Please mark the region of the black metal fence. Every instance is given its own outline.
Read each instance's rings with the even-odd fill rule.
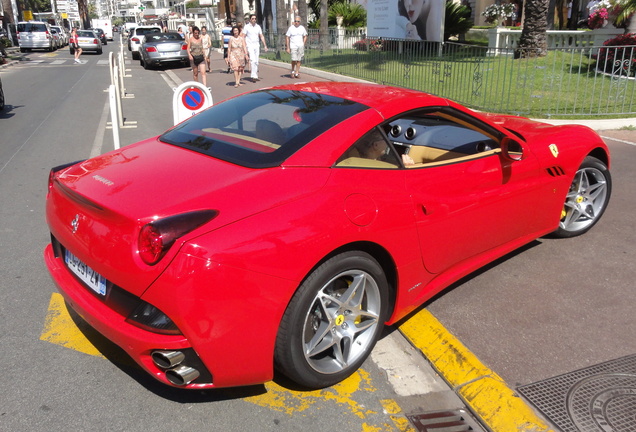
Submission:
[[[439,43],[390,39],[366,39],[362,33],[352,35],[333,28],[327,36],[311,31],[305,51],[303,65],[374,82],[415,89],[445,97],[479,110],[539,117],[557,117],[561,118],[625,116],[636,114],[636,57],[635,46],[617,46],[562,48],[550,49],[546,57],[533,57],[531,52],[521,53],[512,49],[499,49],[454,43]],[[285,49],[275,49],[264,56],[281,61],[290,61]],[[275,35],[268,35],[271,47],[277,47]]]

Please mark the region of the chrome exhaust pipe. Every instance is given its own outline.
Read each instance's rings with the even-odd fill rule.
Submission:
[[[200,374],[198,370],[188,366],[181,365],[166,371],[166,377],[168,381],[175,385],[182,386],[187,385],[199,377]]]
[[[185,360],[185,356],[182,352],[178,351],[154,351],[151,355],[154,363],[159,367],[163,369],[167,369],[172,368],[181,364]]]

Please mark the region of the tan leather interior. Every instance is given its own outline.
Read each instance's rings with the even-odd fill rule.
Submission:
[[[408,155],[412,158],[415,163],[425,163],[441,161],[462,157],[467,155],[464,154],[425,146],[411,146]]]

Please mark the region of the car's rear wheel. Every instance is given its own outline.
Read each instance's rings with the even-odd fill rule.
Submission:
[[[612,186],[611,176],[606,164],[594,157],[588,156],[583,162],[575,175],[567,195],[561,215],[559,227],[554,233],[557,237],[573,237],[585,233],[595,225],[604,213],[610,199]]]
[[[289,378],[301,385],[310,388],[323,388],[341,381],[357,370],[371,352],[382,330],[388,307],[388,284],[382,268],[375,259],[366,253],[358,251],[351,251],[334,256],[315,269],[300,286],[288,306],[281,322],[276,343],[275,361],[278,370]]]
[[[132,51],[132,59],[134,60],[138,60],[140,57],[139,52],[135,51]]]
[[[73,47],[69,47],[69,53],[72,55],[74,55],[74,49]]]
[[[98,47],[97,54],[100,55],[104,52],[103,51],[101,47],[99,49]]]

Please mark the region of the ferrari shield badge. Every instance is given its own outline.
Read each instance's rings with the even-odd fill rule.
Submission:
[[[559,153],[558,148],[556,144],[551,144],[550,143],[549,148],[552,154],[555,158],[557,158]]]

